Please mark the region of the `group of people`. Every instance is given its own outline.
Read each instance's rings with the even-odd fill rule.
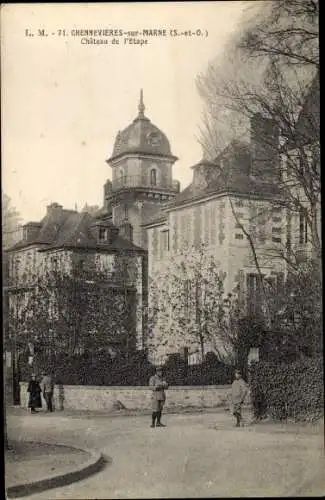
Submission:
[[[36,375],[33,373],[31,379],[28,385],[29,401],[28,406],[31,410],[31,413],[36,413],[38,408],[42,408],[42,393],[46,403],[48,412],[53,412],[53,404],[54,384],[51,376],[43,371],[41,382],[38,381]],[[162,369],[158,367],[155,374],[149,379],[149,386],[152,392],[152,418],[150,427],[166,427],[161,421],[163,408],[166,400],[166,391],[169,387],[166,381],[163,377]],[[248,392],[248,387],[246,383],[243,379],[240,371],[235,370],[235,379],[232,384],[232,398],[233,414],[236,420],[236,426],[240,428],[242,417],[242,407]]]
[[[151,377],[150,376],[149,385],[152,391],[152,421],[150,427],[166,427],[161,421],[162,412],[166,399],[166,394],[165,392],[168,388],[168,383],[163,378],[162,368],[156,368],[156,374]],[[236,420],[235,426],[240,428],[242,419],[242,407],[248,392],[248,386],[243,379],[240,370],[235,370],[235,378],[232,384],[232,400],[233,414]]]
[[[29,394],[29,399],[28,406],[32,413],[36,413],[37,409],[42,408],[42,393],[46,404],[48,412],[53,412],[53,404],[54,384],[51,376],[43,372],[41,382],[37,379],[36,374],[32,374],[31,379],[28,385],[27,391]]]

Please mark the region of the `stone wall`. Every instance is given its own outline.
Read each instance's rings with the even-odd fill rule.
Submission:
[[[58,411],[63,405],[65,410],[92,410],[96,411],[117,409],[119,401],[126,409],[135,410],[151,410],[151,392],[148,387],[104,387],[82,386],[65,386],[62,391],[59,386],[55,386],[54,401],[55,407]],[[230,386],[178,387],[171,387],[167,392],[167,398],[165,408],[170,410],[180,408],[208,408],[229,407],[231,386]],[[27,407],[28,403],[27,382],[20,382],[21,394],[21,407]],[[45,409],[45,401],[43,406]]]

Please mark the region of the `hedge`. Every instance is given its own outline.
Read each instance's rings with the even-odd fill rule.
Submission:
[[[258,419],[269,416],[276,420],[281,420],[292,419],[295,421],[311,421],[319,419],[324,413],[323,359],[319,358],[306,358],[289,364],[262,361],[252,364],[249,371],[249,376],[252,400],[255,416]]]
[[[20,380],[27,381],[34,370],[39,375],[44,369],[53,374],[56,382],[65,385],[87,385],[110,386],[143,386],[148,384],[149,379],[155,372],[155,366],[151,364],[142,352],[137,352],[127,357],[117,357],[113,359],[101,353],[94,357],[88,355],[74,356],[64,355],[53,357],[39,357],[36,363],[32,369],[23,358],[20,363]],[[170,385],[224,385],[232,382],[232,368],[218,361],[216,357],[209,353],[202,364],[189,366],[179,354],[171,355],[163,367],[164,376]]]

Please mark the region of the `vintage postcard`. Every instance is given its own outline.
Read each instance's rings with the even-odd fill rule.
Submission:
[[[323,496],[325,491],[321,202],[319,110],[319,0],[234,1],[1,4],[1,70],[3,337],[5,494],[7,498],[52,499],[201,498]]]

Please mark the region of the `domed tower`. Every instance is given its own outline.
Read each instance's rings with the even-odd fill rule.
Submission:
[[[159,211],[161,205],[174,197],[179,191],[179,184],[172,179],[172,166],[178,158],[171,153],[170,144],[165,134],[144,115],[145,107],[143,101],[143,93],[141,89],[138,115],[128,127],[117,134],[112,155],[106,162],[112,167],[112,183],[106,195],[107,206],[112,206],[112,219],[114,224],[121,228],[122,235],[124,226],[132,227],[132,231],[127,231],[125,236],[132,234],[133,242],[140,247],[147,248],[146,233],[141,226],[150,217]]]

